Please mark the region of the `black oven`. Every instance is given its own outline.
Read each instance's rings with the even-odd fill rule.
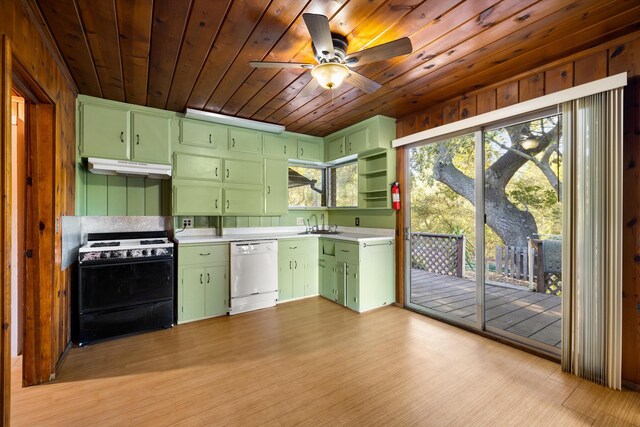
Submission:
[[[85,252],[80,254],[79,277],[75,299],[76,312],[75,321],[75,340],[82,346],[98,340],[145,331],[171,327],[174,323],[174,261],[172,248],[166,248],[161,251],[147,249],[143,257],[141,249]],[[134,250],[138,251],[139,257],[132,256]],[[87,256],[98,253],[98,257]]]

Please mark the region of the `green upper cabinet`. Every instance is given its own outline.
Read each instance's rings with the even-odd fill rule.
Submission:
[[[171,164],[171,120],[174,114],[165,111],[80,95],[78,99],[79,157],[95,157],[122,160],[132,160],[141,162],[163,164]]]
[[[348,155],[359,153],[365,151],[369,148],[369,134],[370,130],[368,126],[353,132],[347,135],[346,144],[346,151]]]
[[[221,181],[222,172],[221,159],[216,157],[203,156],[174,152],[173,172],[173,176],[178,179],[193,179],[205,181]]]
[[[342,157],[369,152],[372,150],[391,149],[391,142],[395,137],[395,119],[383,116],[375,116],[325,137],[326,144],[325,148],[328,162]]]
[[[254,131],[236,128],[229,128],[229,142],[228,146],[230,151],[259,154],[262,149],[262,133]]]
[[[88,103],[81,103],[79,107],[80,153],[82,157],[97,157],[124,160],[129,159],[130,135],[130,114],[127,109],[116,106],[95,105]]]
[[[223,159],[223,181],[226,183],[262,185],[262,163],[261,161],[229,159]]]
[[[225,201],[223,206],[225,215],[250,215],[260,215],[263,208],[263,191],[258,189],[248,188],[224,188],[224,197]]]
[[[283,215],[287,213],[288,207],[288,163],[286,159],[264,158],[265,198],[265,206],[264,213],[267,215]]]
[[[326,144],[328,147],[328,159],[326,159],[330,161],[346,156],[345,145],[345,139],[346,139],[344,135],[328,140],[327,140]]]
[[[199,182],[181,182],[173,184],[172,215],[189,215],[208,216],[221,215],[223,209],[222,188],[213,186],[200,184]]]
[[[155,115],[133,111],[132,116],[133,128],[132,155],[132,160],[143,162],[163,164],[171,164],[170,126],[171,120],[168,116]]]
[[[296,157],[297,142],[293,139],[287,136],[271,134],[263,134],[263,153],[265,156],[285,158],[286,159]]]
[[[205,147],[216,149],[220,148],[225,149],[227,145],[228,137],[228,130],[225,126],[194,120],[180,119],[180,133],[179,140],[180,144]]]
[[[323,144],[319,141],[315,141],[305,140],[299,139],[297,145],[298,154],[297,157],[299,160],[303,160],[317,162],[323,162]]]

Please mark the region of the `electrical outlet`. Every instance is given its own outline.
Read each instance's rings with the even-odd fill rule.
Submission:
[[[181,222],[182,228],[193,228],[194,221],[194,217],[181,217]]]
[[[299,225],[304,225],[304,218],[302,217],[297,217],[296,220],[296,224]]]
[[[358,226],[356,227],[360,226],[360,221],[359,217],[355,217],[355,226]]]

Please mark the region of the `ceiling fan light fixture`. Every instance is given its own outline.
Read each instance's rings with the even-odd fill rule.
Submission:
[[[340,86],[344,80],[348,77],[350,73],[348,68],[343,64],[332,62],[327,62],[316,66],[311,72],[312,75],[323,88],[330,89],[334,89]]]

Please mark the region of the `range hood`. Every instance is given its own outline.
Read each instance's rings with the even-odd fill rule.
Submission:
[[[118,160],[95,158],[88,158],[88,170],[92,173],[96,174],[109,175],[134,176],[161,179],[170,179],[172,174],[172,169],[171,165],[165,165]]]

